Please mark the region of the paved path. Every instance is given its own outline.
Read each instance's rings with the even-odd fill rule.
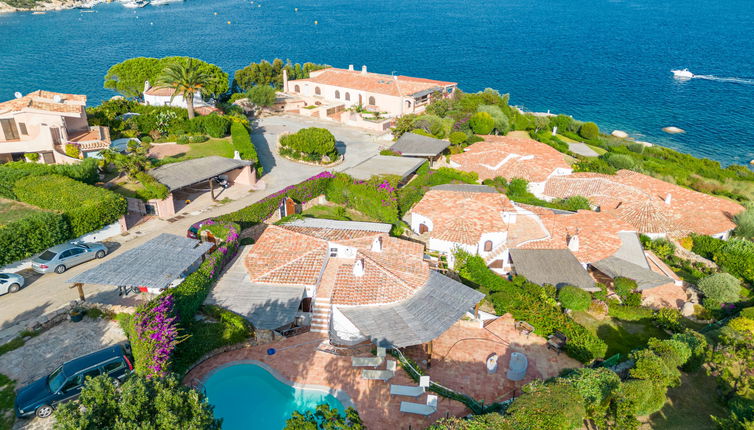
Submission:
[[[585,144],[581,142],[568,142],[569,150],[574,153],[584,156],[589,157],[597,157],[600,155],[591,148]]]
[[[266,172],[263,179],[267,186],[267,190],[251,192],[236,200],[225,204],[214,204],[199,211],[179,212],[185,217],[172,223],[165,220],[155,219],[132,229],[128,236],[114,238],[116,249],[104,259],[86,263],[70,269],[64,274],[46,274],[34,280],[26,287],[17,293],[0,296],[0,330],[21,321],[29,320],[67,305],[78,298],[76,290],[70,289],[66,280],[126,251],[140,245],[162,233],[170,233],[183,236],[190,225],[204,218],[225,214],[245,207],[276,191],[300,182],[324,170],[324,168],[299,164],[279,157],[274,149],[279,135],[284,132],[314,126],[328,128],[338,140],[338,148],[346,157],[345,162],[334,169],[339,171],[357,164],[379,153],[379,146],[388,144],[374,135],[336,123],[286,115],[259,119],[252,137]],[[121,300],[112,286],[85,285],[85,295],[94,301],[109,303],[117,303]]]

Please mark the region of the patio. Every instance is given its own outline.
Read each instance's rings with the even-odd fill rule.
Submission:
[[[426,347],[418,346],[406,348],[404,353],[418,363],[435,382],[487,403],[500,402],[521,394],[520,388],[535,378],[546,379],[558,375],[562,369],[581,367],[580,363],[563,353],[559,354],[547,349],[546,339],[534,334],[527,335],[519,333],[514,326],[514,320],[509,313],[487,324],[484,328],[472,327],[470,323],[460,321],[432,342],[433,349],[430,369],[426,368]],[[506,375],[512,352],[524,353],[529,361],[524,379],[517,382],[509,380]],[[488,374],[485,361],[493,352],[499,357],[497,373]]]
[[[184,383],[189,385],[202,380],[214,369],[225,364],[241,360],[258,360],[270,366],[290,381],[297,383],[321,385],[344,391],[350,396],[365,424],[370,428],[419,429],[425,428],[437,420],[448,415],[462,416],[471,412],[459,402],[440,397],[437,411],[427,417],[400,412],[400,401],[426,402],[427,393],[415,398],[390,395],[390,384],[417,385],[405,372],[399,370],[392,379],[387,382],[376,380],[366,380],[361,378],[362,368],[352,367],[351,356],[338,356],[318,350],[319,344],[327,339],[320,333],[306,333],[301,335],[285,339],[275,343],[251,347],[223,353],[209,359],[192,369],[184,379]],[[268,356],[266,350],[273,346],[277,351],[276,355]]]

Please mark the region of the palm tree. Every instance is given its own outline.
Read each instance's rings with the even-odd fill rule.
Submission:
[[[177,62],[166,67],[158,79],[158,85],[175,89],[170,101],[175,97],[179,95],[185,99],[187,107],[188,119],[194,118],[193,100],[196,93],[204,95],[209,79],[209,75],[199,70],[199,64],[192,59],[185,62]]]

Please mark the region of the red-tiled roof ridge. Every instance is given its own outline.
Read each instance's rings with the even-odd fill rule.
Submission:
[[[296,273],[280,273],[281,269],[290,268],[299,263],[304,263],[307,258],[322,258],[322,265],[326,259],[327,241],[310,236],[275,225],[269,225],[246,256],[245,266],[252,282],[262,280],[266,283],[276,283],[280,284],[287,283],[282,281],[278,282],[274,281],[273,275],[277,273],[279,277],[288,279],[293,277],[312,278],[306,274]],[[287,252],[280,251],[279,247],[285,240],[298,246]],[[311,265],[316,265],[317,260],[307,262]],[[313,254],[321,253],[320,257]]]
[[[17,112],[28,108],[53,112],[70,113],[80,113],[82,105],[85,105],[87,99],[85,95],[69,94],[53,92],[41,90],[36,90],[20,98],[10,100],[0,103],[0,111]],[[59,103],[53,101],[55,96],[61,96],[61,102]]]
[[[457,85],[457,82],[443,81],[425,78],[414,77],[402,75],[395,75],[371,72],[367,71],[366,75],[378,76],[389,79],[394,79],[394,75],[400,80],[406,80],[427,83],[431,83],[444,86],[447,85]],[[357,74],[362,74],[362,71],[359,69],[352,70],[333,67],[328,68],[320,70],[330,70],[339,72],[343,72]]]

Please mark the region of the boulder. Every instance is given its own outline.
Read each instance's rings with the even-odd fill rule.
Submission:
[[[689,317],[694,315],[694,304],[690,302],[686,302],[683,306],[681,312],[681,314],[685,317]]]
[[[628,133],[624,132],[626,131],[619,130],[616,130],[612,131],[611,135],[618,138],[626,138],[628,137]]]
[[[668,126],[661,129],[665,132],[671,134],[685,133],[685,130],[682,129],[677,127],[672,126]]]

